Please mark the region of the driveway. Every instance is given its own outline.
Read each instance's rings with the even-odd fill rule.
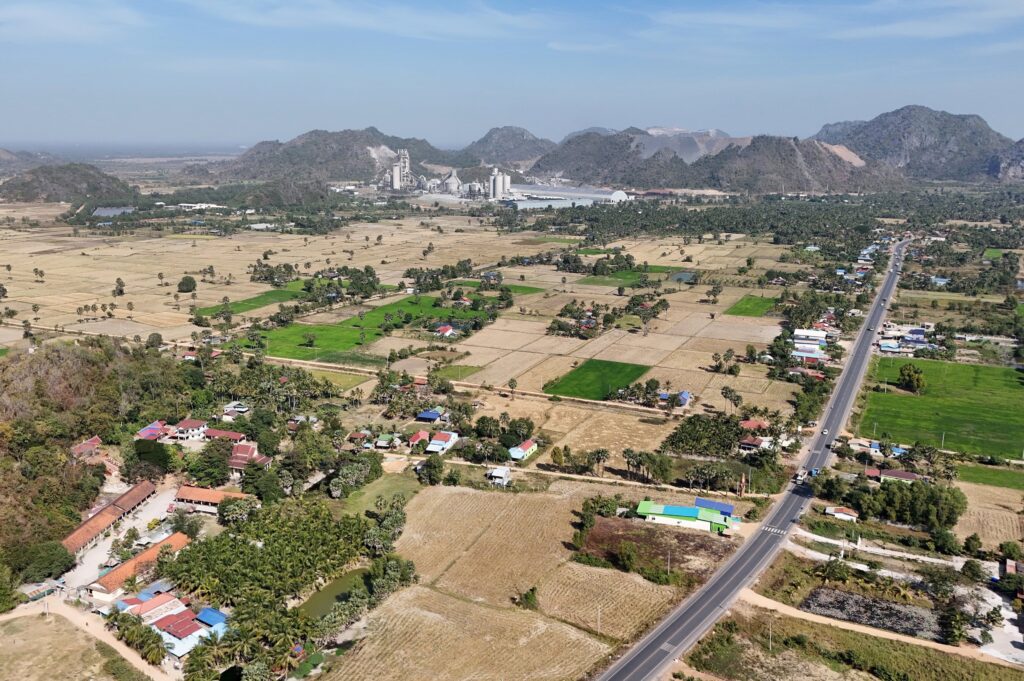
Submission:
[[[118,533],[102,539],[80,556],[75,567],[63,576],[69,590],[86,586],[96,580],[101,569],[100,565],[107,560],[113,540],[124,535],[130,527],[134,527],[142,534],[146,533],[149,522],[154,519],[161,519],[165,517],[169,504],[174,500],[177,488],[176,484],[171,485],[161,484],[155,495],[145,502],[133,513],[122,520]]]

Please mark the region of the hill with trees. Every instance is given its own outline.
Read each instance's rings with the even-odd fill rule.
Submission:
[[[395,161],[399,149],[409,149],[413,173],[430,173],[422,164],[457,165],[477,165],[476,160],[458,153],[438,149],[425,140],[416,138],[403,138],[384,134],[373,126],[362,130],[344,130],[335,132],[312,130],[286,142],[274,141],[260,142],[235,159],[205,167],[216,176],[239,180],[274,180],[288,177],[294,180],[349,180],[372,181]]]
[[[812,138],[827,143],[844,145],[865,159],[896,169],[914,179],[976,181],[990,178],[992,160],[1013,146],[1013,141],[990,128],[984,119],[976,115],[957,115],[920,106],[906,106],[891,112],[884,113],[869,121],[847,122],[827,125]]]
[[[553,141],[537,137],[524,128],[512,126],[491,128],[481,139],[475,141],[462,150],[462,155],[477,158],[484,164],[506,164],[534,160],[557,146]]]
[[[119,179],[104,173],[94,166],[80,163],[58,165],[44,165],[21,172],[0,185],[0,198],[12,201],[74,202],[88,199],[92,201],[129,202],[135,198],[135,190]]]

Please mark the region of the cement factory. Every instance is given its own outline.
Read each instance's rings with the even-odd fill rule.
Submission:
[[[510,175],[494,167],[485,182],[464,182],[459,178],[457,170],[453,168],[440,178],[428,178],[424,175],[414,175],[411,169],[410,155],[407,149],[399,149],[395,160],[388,169],[384,171],[378,184],[380,190],[386,192],[416,192],[426,195],[437,195],[466,200],[485,200],[499,202],[522,209],[553,207],[564,207],[572,205],[590,205],[594,203],[617,203],[632,198],[620,190],[611,190],[588,187],[568,187],[534,184],[512,185]]]

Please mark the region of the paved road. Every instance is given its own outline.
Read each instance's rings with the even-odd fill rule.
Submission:
[[[790,485],[773,508],[759,531],[744,543],[734,556],[716,572],[707,584],[683,603],[600,677],[600,681],[639,681],[657,678],[664,669],[696,643],[727,610],[742,590],[749,584],[771,563],[782,546],[789,531],[808,506],[811,496],[806,486]],[[862,327],[821,421],[819,433],[814,437],[804,465],[808,468],[825,468],[832,456],[829,445],[846,422],[869,362],[872,344],[885,315],[885,307],[895,288],[899,274],[891,269],[901,262],[907,241],[896,246],[890,267]]]

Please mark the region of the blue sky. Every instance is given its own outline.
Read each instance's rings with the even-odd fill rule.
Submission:
[[[339,129],[373,125],[390,134],[424,137],[444,147],[467,143],[495,125],[516,124],[556,140],[570,131],[594,125],[613,127],[662,125],[695,128],[717,127],[734,134],[768,133],[807,136],[828,121],[870,117],[909,103],[984,116],[994,128],[1016,139],[1024,133],[1024,0],[717,1],[503,2],[451,0],[447,3],[329,0],[0,0],[0,94],[0,145],[15,146],[37,143],[147,143],[249,144],[262,139],[286,139],[311,128]]]

